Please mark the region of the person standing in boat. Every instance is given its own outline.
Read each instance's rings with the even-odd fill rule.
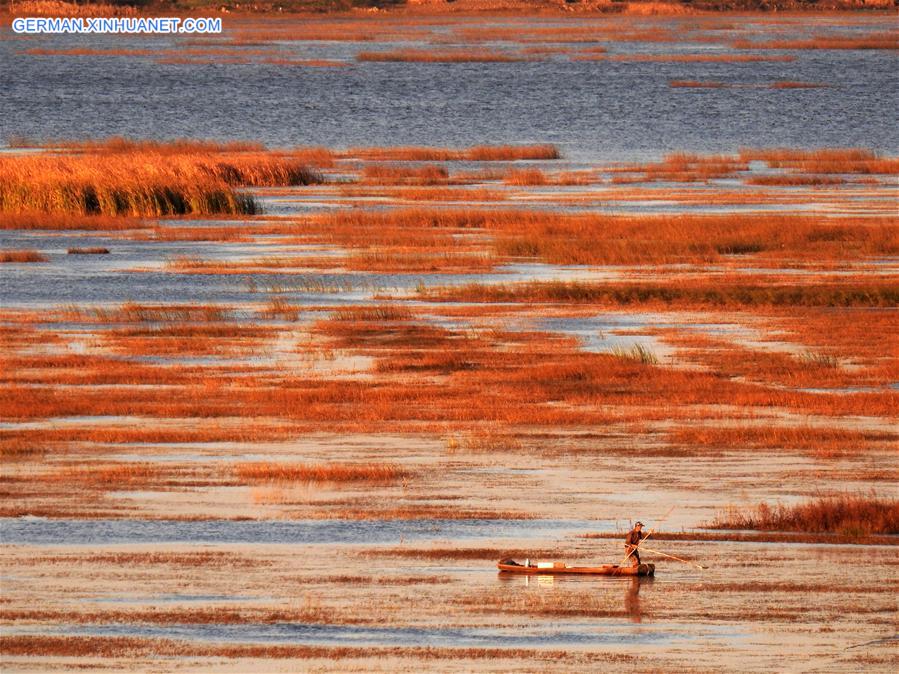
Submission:
[[[642,531],[643,523],[638,521],[634,524],[633,528],[627,535],[625,541],[625,550],[631,561],[631,566],[635,567],[640,565],[640,559],[638,545],[647,537],[642,535]]]

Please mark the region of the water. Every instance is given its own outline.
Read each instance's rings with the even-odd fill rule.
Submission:
[[[445,647],[550,648],[625,645],[673,644],[678,642],[714,638],[730,640],[747,635],[726,626],[707,625],[697,631],[696,626],[669,624],[663,627],[631,626],[605,621],[601,624],[565,622],[549,626],[534,626],[510,628],[464,627],[392,627],[290,623],[229,625],[221,624],[153,626],[149,625],[102,625],[90,626],[70,625],[40,632],[44,634],[64,634],[68,636],[120,636],[187,640],[205,642],[366,646]]]
[[[5,544],[60,545],[162,543],[269,543],[292,544],[387,544],[413,540],[543,537],[557,537],[597,528],[597,522],[580,521],[471,519],[459,520],[434,519],[406,520],[346,520],[294,521],[272,520],[263,521],[219,520],[186,521],[174,520],[70,520],[24,517],[0,519],[0,539]],[[615,523],[609,522],[605,530],[612,530]]]
[[[556,57],[543,61],[507,63],[356,63],[354,53],[397,47],[388,43],[291,42],[280,46],[284,54],[347,61],[343,68],[301,68],[262,63],[161,64],[149,56],[42,56],[19,53],[31,48],[97,48],[168,49],[178,46],[177,38],[138,36],[44,36],[11,40],[9,26],[3,27],[0,50],[0,140],[14,134],[39,139],[123,136],[158,139],[180,137],[260,141],[273,146],[316,145],[339,147],[412,144],[462,146],[481,144],[549,142],[558,144],[568,157],[584,161],[650,159],[671,151],[732,152],[742,146],[863,146],[889,152],[899,148],[895,112],[897,81],[896,56],[881,50],[785,52],[797,56],[793,62],[723,63],[621,62],[610,60],[580,62]],[[716,89],[671,88],[670,79],[714,80],[746,86]],[[682,51],[684,45],[609,43],[609,51]],[[786,90],[768,88],[777,79],[827,83],[827,88]],[[811,32],[827,32],[828,26],[807,15],[803,21]],[[232,19],[224,18],[226,39]]]

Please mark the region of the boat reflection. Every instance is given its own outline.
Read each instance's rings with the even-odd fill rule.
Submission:
[[[497,577],[501,581],[511,583],[521,583],[526,587],[551,588],[557,585],[561,587],[569,583],[620,583],[623,579],[616,579],[548,574],[530,574],[516,575],[499,573]],[[631,576],[626,580],[622,615],[627,617],[632,623],[642,623],[645,611],[642,606],[640,594],[641,588],[644,584],[652,584],[654,580],[652,576],[646,577]]]

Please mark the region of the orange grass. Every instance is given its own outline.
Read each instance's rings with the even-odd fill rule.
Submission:
[[[673,88],[722,88],[728,85],[719,81],[708,81],[686,80],[670,80],[669,85]]]
[[[656,164],[650,164],[645,167],[645,181],[659,180],[683,182],[700,181],[732,177],[739,171],[744,171],[748,169],[748,164],[740,159],[723,155],[696,155],[681,153],[675,153],[666,156],[663,161]],[[698,86],[703,87],[708,84],[716,88],[720,83],[684,82],[681,86]]]
[[[198,213],[251,213],[257,210],[253,198],[234,192],[234,186],[303,185],[324,181],[322,177],[300,160],[291,157],[262,152],[228,151],[217,152],[203,144],[175,143],[168,147],[150,143],[138,144],[115,140],[97,148],[88,146],[59,154],[6,155],[0,158],[0,211],[19,213],[31,212],[144,216]]]
[[[558,149],[552,145],[507,145],[503,146],[477,146],[466,149],[455,149],[407,146],[408,147],[390,147],[354,148],[346,152],[348,156],[367,160],[386,161],[504,161],[527,160],[549,160],[561,158]]]
[[[0,250],[0,263],[23,263],[46,262],[50,259],[36,250]]]
[[[504,182],[511,185],[531,186],[544,185],[548,183],[547,178],[542,170],[535,168],[527,168],[529,169],[512,170],[508,172],[504,178]]]
[[[85,248],[70,248],[67,250],[67,254],[74,255],[101,255],[110,253],[109,249],[104,247],[87,247]]]
[[[899,175],[899,158],[884,158],[870,150],[859,148],[827,148],[815,150],[799,150],[787,148],[753,149],[742,148],[738,156],[745,161],[763,161],[773,168],[784,168],[813,173],[839,173],[878,174]]]
[[[741,63],[764,62],[787,62],[794,61],[796,57],[787,55],[779,56],[773,56],[749,54],[735,54],[731,53],[717,54],[690,54],[677,53],[673,54],[618,54],[610,56],[611,60],[627,62],[669,62],[676,63],[680,62],[687,63],[697,62],[704,63]]]
[[[896,33],[873,33],[861,36],[849,36],[821,35],[808,39],[757,41],[740,40],[732,43],[733,47],[739,49],[805,50],[894,50],[899,49],[899,38]]]
[[[805,186],[838,185],[847,183],[845,179],[837,176],[805,175],[787,174],[775,175],[754,176],[745,178],[743,182],[749,185],[778,186]]]
[[[405,50],[377,52],[359,52],[356,56],[357,61],[370,62],[420,62],[443,63],[477,63],[500,62],[513,62],[531,60],[533,57],[484,50],[432,51],[405,49]]]
[[[387,647],[371,647],[246,644],[204,644],[196,642],[128,637],[101,637],[26,635],[0,635],[0,651],[11,656],[126,659],[138,657],[149,659],[194,657],[235,660],[244,659],[299,659],[320,661],[374,658],[391,659],[403,658],[457,663],[464,660],[499,662],[507,660],[554,663],[569,663],[573,666],[604,662],[629,664],[635,662],[635,656],[618,653],[599,653],[577,654],[560,650],[506,648],[451,648],[395,646]]]
[[[325,232],[330,240],[345,246],[402,246],[458,248],[463,243],[451,236],[454,231],[482,231],[492,236],[481,244],[499,256],[537,258],[555,264],[624,264],[696,261],[715,261],[726,255],[764,255],[776,258],[855,259],[871,256],[891,256],[899,253],[899,229],[894,218],[833,218],[772,214],[675,215],[620,216],[597,213],[576,214],[517,210],[441,209],[410,208],[381,212],[351,210],[312,216],[299,225],[306,229]],[[692,163],[690,157],[647,167],[647,173],[660,179],[670,175],[721,176],[735,168],[727,160]]]
[[[448,179],[448,172],[445,167],[437,165],[428,165],[411,167],[405,166],[375,164],[365,166],[362,175],[364,183],[390,185],[437,185],[446,183]]]
[[[39,230],[62,231],[80,230],[87,231],[108,231],[142,229],[148,225],[144,221],[134,218],[96,215],[91,216],[32,212],[30,213],[4,213],[0,220],[0,230]]]
[[[433,288],[421,290],[420,295],[431,300],[459,302],[587,303],[599,306],[637,306],[644,305],[690,307],[702,306],[723,307],[783,306],[800,307],[895,307],[899,302],[899,291],[895,284],[887,282],[871,282],[864,284],[827,285],[815,284],[725,284],[717,279],[664,284],[658,283],[622,283],[612,284],[581,282],[532,282],[514,285],[488,285],[473,284],[448,288]]]
[[[837,456],[848,453],[861,453],[873,448],[887,449],[899,440],[899,434],[882,432],[810,427],[747,426],[739,427],[704,426],[672,429],[668,435],[670,443],[692,447],[756,449],[774,450],[781,449],[791,449],[812,450],[815,455],[826,457]]]
[[[785,80],[781,80],[775,82],[770,85],[772,89],[804,89],[827,88],[831,85],[820,83]]]
[[[40,481],[46,483],[77,484],[79,488],[92,487],[105,489],[125,486],[146,485],[159,480],[166,473],[160,466],[148,463],[123,463],[119,464],[81,466],[64,469],[53,474],[40,476]]]
[[[264,463],[258,462],[235,465],[233,469],[235,475],[239,480],[250,483],[269,482],[331,482],[335,483],[354,482],[385,483],[407,478],[412,473],[394,464],[352,464],[344,463],[312,464]]]
[[[805,503],[789,506],[779,503],[773,506],[763,502],[747,511],[733,505],[705,526],[716,529],[746,529],[780,531],[827,532],[848,535],[899,534],[899,499],[860,494],[845,493],[832,496],[821,496]]]

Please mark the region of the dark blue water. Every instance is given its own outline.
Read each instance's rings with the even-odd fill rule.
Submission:
[[[482,143],[556,142],[573,159],[643,159],[672,151],[731,152],[742,146],[863,146],[890,152],[897,150],[897,58],[889,51],[799,51],[794,62],[724,63],[629,63],[612,61],[572,62],[564,57],[535,62],[468,64],[354,62],[354,51],[390,48],[385,44],[312,43],[294,42],[281,48],[309,56],[343,59],[352,65],[342,68],[302,68],[265,64],[159,64],[150,57],[37,56],[18,53],[27,48],[113,47],[126,48],[170,48],[176,44],[160,37],[80,36],[42,36],[24,40],[0,40],[0,139],[17,134],[37,139],[102,137],[120,135],[142,138],[186,137],[261,141],[274,146],[321,145],[337,147],[411,144],[465,146]],[[736,88],[682,89],[668,86],[673,79],[713,80],[742,85]],[[775,90],[767,86],[778,79],[827,83],[830,88]],[[612,45],[609,50],[675,51],[679,45]],[[811,33],[828,31],[810,15],[802,19]]]
[[[499,520],[494,519],[464,520],[431,519],[419,520],[376,520],[248,521],[219,520],[197,521],[162,520],[70,520],[24,517],[0,519],[0,541],[5,544],[62,544],[67,545],[161,543],[266,543],[293,544],[393,544],[401,541],[447,539],[559,537],[597,527],[597,521]],[[613,523],[609,523],[608,531],[613,529]]]
[[[68,636],[121,636],[229,643],[302,644],[360,646],[462,647],[538,647],[593,646],[619,644],[643,645],[673,643],[713,637],[732,639],[746,635],[725,626],[705,626],[699,629],[694,625],[668,625],[664,627],[630,626],[605,621],[602,625],[568,623],[549,627],[540,626],[505,629],[477,627],[429,627],[425,628],[306,624],[300,623],[253,624],[173,625],[169,626],[131,625],[66,626],[40,632],[44,634],[64,634]]]

